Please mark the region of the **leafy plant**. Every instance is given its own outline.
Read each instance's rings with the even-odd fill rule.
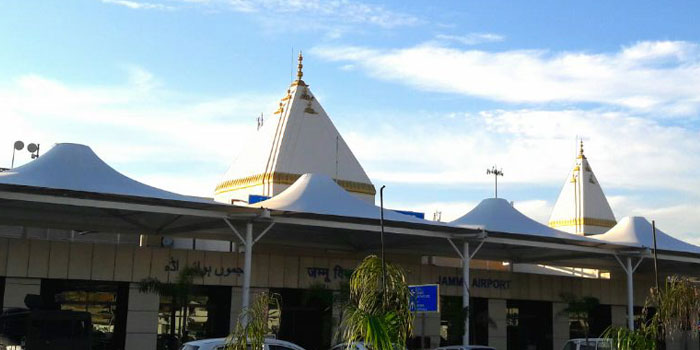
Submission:
[[[281,318],[280,295],[275,293],[260,293],[252,304],[247,308],[241,311],[236,326],[226,341],[226,350],[241,350],[254,349],[262,350],[264,345],[264,340],[266,336],[275,333],[271,324],[281,324]]]
[[[673,276],[666,281],[665,288],[661,291],[652,288],[650,296],[647,300],[646,305],[647,309],[651,307],[655,308],[656,312],[652,318],[652,326],[657,325],[652,330],[655,337],[661,338],[666,334],[673,336],[683,331],[692,330],[697,334],[697,328],[693,326],[698,324],[700,313],[700,288],[696,285],[692,283],[689,279]],[[666,331],[661,334],[660,331]]]
[[[350,346],[355,342],[363,341],[368,348],[375,350],[392,350],[396,347],[401,348],[405,347],[407,337],[412,333],[412,327],[413,315],[410,310],[410,293],[403,270],[398,266],[388,263],[383,268],[381,259],[376,256],[372,255],[365,258],[354,271],[349,282],[350,293],[348,302],[344,309],[341,324],[339,329],[341,340]],[[383,273],[385,273],[385,281],[383,284]]]
[[[698,329],[694,326],[698,324],[700,309],[700,287],[685,277],[673,276],[668,278],[663,289],[659,290],[652,288],[650,296],[646,300],[643,313],[648,321],[641,322],[639,329],[631,330],[620,327],[610,327],[604,332],[603,337],[612,339],[618,350],[656,350],[658,342],[664,341],[666,334],[673,336],[683,331],[692,331],[694,336],[698,336]],[[655,311],[651,317],[647,317],[652,307]]]
[[[647,332],[640,329],[630,330],[625,327],[609,327],[602,335],[603,338],[611,339],[612,345],[612,349],[621,350],[651,350],[656,349],[656,340]]]

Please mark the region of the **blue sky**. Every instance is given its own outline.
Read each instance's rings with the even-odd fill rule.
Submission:
[[[34,1],[10,0],[0,3],[0,113],[2,120],[0,166],[10,166],[11,146],[16,139],[48,145],[58,142],[87,143],[118,170],[150,184],[190,194],[208,195],[255,128],[255,118],[261,111],[269,115],[289,84],[294,50],[305,50],[305,78],[375,183],[386,184],[388,205],[430,213],[439,209],[450,220],[492,194],[492,180],[484,171],[496,162],[506,172],[498,192],[516,203],[517,208],[544,222],[574,161],[576,136],[584,137],[587,154],[618,218],[628,215],[646,215],[666,231],[700,244],[700,56],[700,31],[694,21],[700,10],[698,1],[628,1],[600,2],[554,1],[521,2],[495,1],[386,2],[241,0],[114,0]],[[18,153],[18,165],[29,161],[28,154]]]

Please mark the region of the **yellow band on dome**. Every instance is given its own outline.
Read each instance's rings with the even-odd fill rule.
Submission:
[[[579,218],[577,219],[557,220],[548,222],[548,225],[553,228],[566,226],[588,225],[592,226],[607,227],[609,228],[614,226],[618,223],[613,220],[600,219],[592,218]]]
[[[265,184],[278,184],[291,185],[302,175],[288,173],[274,172],[268,173],[258,174],[242,178],[225,181],[217,185],[215,189],[215,194],[220,194],[233,191]],[[372,184],[343,180],[334,179],[335,182],[349,192],[371,195],[376,195],[376,189]]]

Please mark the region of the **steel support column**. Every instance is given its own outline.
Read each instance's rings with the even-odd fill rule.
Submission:
[[[470,319],[469,314],[470,316],[470,294],[469,290],[470,272],[470,262],[471,258],[469,250],[469,244],[466,240],[463,244],[463,250],[462,254],[463,262],[463,283],[462,287],[463,289],[462,294],[463,298],[462,303],[463,308],[466,312],[464,323],[463,345],[469,345]]]
[[[244,272],[243,276],[242,299],[242,310],[246,310],[249,306],[250,302],[250,286],[252,266],[253,230],[253,226],[252,222],[248,222],[246,225],[244,252]],[[247,324],[247,319],[242,320]]]
[[[627,288],[627,295],[628,303],[627,307],[628,323],[628,330],[634,330],[634,305],[633,296],[634,292],[633,281],[633,276],[634,270],[632,266],[632,258],[627,256],[626,260]]]

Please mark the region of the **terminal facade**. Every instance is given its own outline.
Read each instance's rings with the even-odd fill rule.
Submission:
[[[188,334],[194,338],[225,337],[236,322],[241,306],[244,257],[239,243],[202,239],[58,229],[50,227],[0,225],[0,289],[3,310],[24,307],[27,294],[37,294],[44,301],[64,309],[90,311],[101,349],[151,350],[162,346],[174,316],[177,330],[182,329],[183,315],[173,309],[170,297],[138,291],[138,283],[147,278],[156,278],[162,282],[174,281],[184,266],[197,265],[205,271],[205,276],[196,280],[189,308]],[[595,336],[610,325],[623,326],[627,323],[627,298],[625,274],[615,271],[515,264],[505,261],[479,260],[478,254],[472,262],[470,280],[464,281],[459,259],[452,257],[425,256],[418,253],[388,255],[389,261],[399,264],[405,269],[409,284],[439,284],[440,312],[416,315],[410,348],[432,348],[442,345],[460,344],[463,332],[462,285],[468,285],[471,298],[471,343],[492,346],[500,350],[531,349],[544,350],[561,349],[567,339],[584,336],[580,327],[565,311],[567,304],[563,296],[594,297],[599,300],[590,333]],[[376,188],[303,79],[301,54],[297,78],[286,92],[273,116],[259,122],[259,143],[245,150],[214,190],[213,199],[225,204],[247,205],[255,198],[265,199],[280,194],[305,173],[319,173],[330,177],[348,192],[369,203],[375,203]],[[251,286],[254,292],[275,292],[282,297],[282,315],[278,337],[298,344],[309,350],[330,349],[340,318],[344,287],[354,268],[366,254],[330,249],[319,249],[309,242],[308,247],[261,244],[253,252]],[[615,218],[582,148],[558,200],[549,223],[551,227],[579,235],[600,234],[616,224]],[[634,318],[638,317],[653,280],[653,275],[640,273],[634,276]]]

